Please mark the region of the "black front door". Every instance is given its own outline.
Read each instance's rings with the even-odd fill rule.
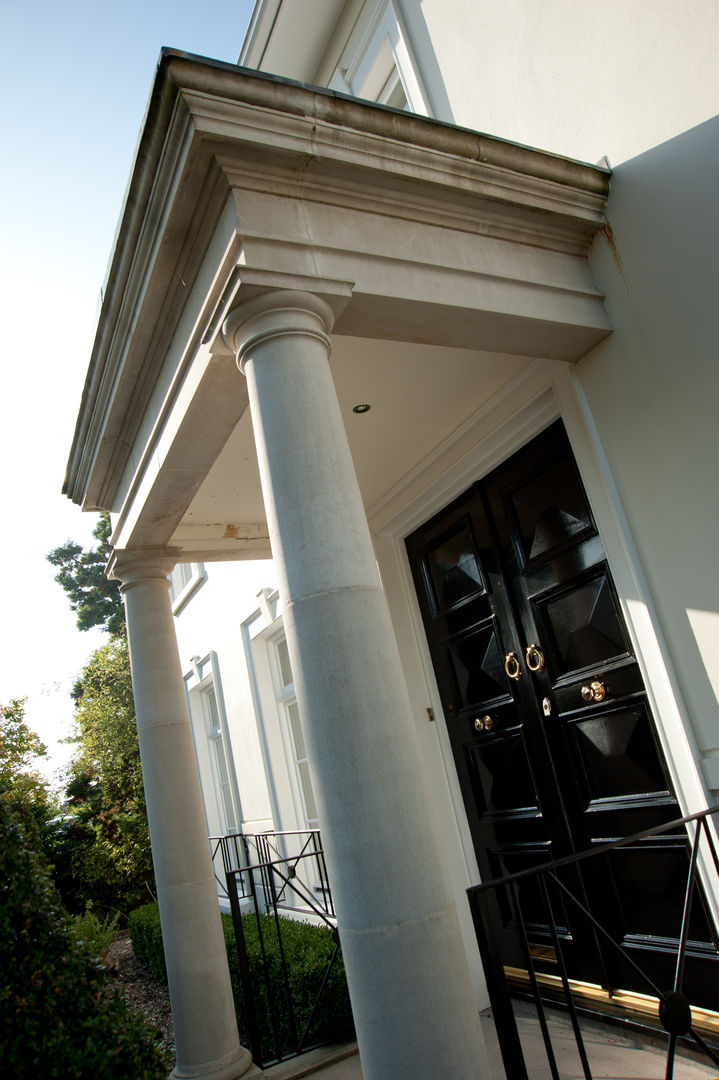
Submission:
[[[563,426],[559,421],[409,537],[407,546],[482,877],[493,878],[644,830],[681,816],[597,528]],[[683,831],[619,850],[598,871],[586,869],[573,882],[593,914],[632,950],[654,979],[668,987],[681,920],[687,861],[687,838]],[[592,933],[573,923],[569,912],[555,913],[574,978],[610,987],[647,991],[630,972],[601,949]],[[689,993],[711,1007],[718,1005],[716,943],[703,899],[698,893],[693,912]],[[552,951],[541,900],[528,886],[521,901],[532,925],[533,947],[552,969]],[[502,928],[508,961],[514,960],[509,916]]]

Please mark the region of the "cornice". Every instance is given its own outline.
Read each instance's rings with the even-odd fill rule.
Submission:
[[[601,222],[609,184],[608,171],[430,120],[361,102],[343,95],[171,50],[162,52],[121,218],[63,491],[88,509],[111,507],[146,406],[211,238],[231,191],[247,188],[437,224],[577,254],[585,251]]]

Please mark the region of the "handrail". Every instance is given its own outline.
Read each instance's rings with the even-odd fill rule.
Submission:
[[[697,820],[706,818],[719,812],[719,805],[676,819],[659,826],[638,832],[627,837],[617,839],[568,856],[563,857],[497,878],[487,880],[470,887],[469,892],[494,888],[547,871],[553,870],[604,854],[622,846],[663,833]],[[719,863],[714,851],[714,862],[719,872]],[[707,838],[713,850],[713,844],[707,834]]]
[[[511,1080],[527,1080],[528,1075],[505,974],[496,928],[496,898],[502,891],[508,897],[516,928],[519,947],[524,960],[552,1076],[557,1080],[559,1075],[529,939],[528,927],[522,911],[519,890],[519,882],[535,879],[539,885],[562,987],[585,1079],[592,1080],[591,1068],[582,1037],[558,924],[554,914],[550,892],[550,884],[575,914],[588,923],[598,943],[600,939],[611,952],[618,952],[659,999],[659,1018],[668,1035],[666,1067],[666,1080],[672,1079],[677,1038],[685,1035],[691,1037],[699,1048],[714,1064],[719,1065],[719,1054],[694,1029],[690,1005],[682,990],[692,901],[701,885],[697,881],[700,840],[705,837],[715,872],[719,874],[719,859],[709,820],[719,809],[715,806],[592,848],[489,880],[467,890],[486,977],[506,1073]],[[663,992],[627,951],[625,945],[614,938],[559,876],[561,870],[613,852],[625,846],[640,842],[682,829],[688,856],[687,879],[671,990]],[[697,823],[692,835],[688,827]]]

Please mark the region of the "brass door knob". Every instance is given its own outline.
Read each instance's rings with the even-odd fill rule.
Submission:
[[[539,672],[543,670],[544,666],[544,656],[538,645],[534,644],[529,644],[525,650],[525,658],[528,669],[533,672]]]
[[[514,652],[512,652],[505,655],[504,664],[505,672],[509,679],[518,680],[522,674],[518,658]]]
[[[485,716],[476,718],[474,722],[474,726],[477,731],[481,731],[483,730],[490,731],[495,727],[495,723],[492,717],[486,714]]]
[[[605,684],[598,680],[593,680],[590,684],[581,686],[581,695],[584,701],[588,703],[595,702],[601,702],[605,697],[607,693],[607,688]]]

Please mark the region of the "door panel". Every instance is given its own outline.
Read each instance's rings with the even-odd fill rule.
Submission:
[[[407,548],[438,682],[458,774],[482,876],[489,879],[665,823],[680,814],[599,534],[563,426],[555,424],[409,537]],[[666,984],[670,949],[682,925],[678,887],[688,854],[685,834],[635,845],[596,865],[584,862],[572,883],[600,922],[645,958]],[[593,935],[563,912],[555,913],[574,978],[637,990],[630,970],[602,953]],[[717,1006],[717,941],[699,892],[692,915],[692,982],[701,988],[702,1003]],[[551,938],[541,897],[527,884],[519,897],[532,928],[532,942],[541,952]],[[510,913],[498,910],[498,931],[510,964],[517,953]]]

